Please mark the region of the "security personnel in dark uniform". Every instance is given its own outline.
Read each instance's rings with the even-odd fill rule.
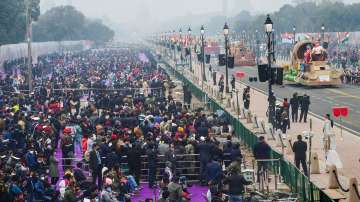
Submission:
[[[292,150],[294,151],[295,157],[295,164],[298,169],[299,169],[300,163],[301,163],[303,170],[303,171],[306,176],[308,175],[307,170],[306,159],[307,143],[303,141],[302,140],[302,136],[300,135],[297,136],[297,141],[293,143]]]
[[[306,124],[307,120],[307,115],[309,108],[310,103],[311,105],[310,101],[310,97],[307,95],[305,93],[300,102],[301,109],[300,118],[299,122],[301,122],[304,117],[304,121]]]

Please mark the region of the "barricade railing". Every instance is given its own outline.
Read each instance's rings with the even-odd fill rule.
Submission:
[[[292,192],[297,192],[302,200],[302,201],[321,202],[334,202],[324,191],[319,188],[314,184],[300,171],[292,164],[285,160],[283,156],[275,150],[271,150],[271,158],[276,159],[280,159],[281,176],[285,184],[286,184],[290,187]],[[259,138],[241,123],[238,119],[238,117],[233,116],[214,99],[208,96],[207,95],[209,104],[212,111],[223,110],[230,123],[234,128],[236,136],[249,148],[253,148]],[[173,68],[168,64],[164,61],[167,66],[176,78],[180,80],[189,87],[189,89],[195,96],[199,98],[203,98],[206,93],[202,92],[200,88],[195,85],[190,81],[181,73]],[[272,167],[271,169],[277,169]]]

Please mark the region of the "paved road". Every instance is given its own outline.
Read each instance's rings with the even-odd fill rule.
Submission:
[[[338,87],[332,87],[310,88],[298,85],[292,85],[288,84],[283,87],[276,85],[272,86],[277,97],[281,99],[286,97],[291,99],[293,92],[298,92],[299,95],[303,95],[305,93],[309,95],[311,100],[310,111],[317,115],[322,116],[327,113],[331,113],[332,107],[335,106],[349,106],[350,111],[349,117],[342,120],[342,124],[346,127],[357,132],[360,136],[360,86],[343,85]],[[233,69],[229,69],[229,74],[230,75],[237,71],[242,71],[247,73],[247,77],[257,77],[258,75],[256,67],[236,67]],[[244,78],[241,81],[247,84],[263,91],[267,92],[268,88],[267,83],[255,82],[250,83],[249,80]],[[225,67],[214,67],[218,71],[225,72]],[[334,120],[338,123],[341,122],[338,120]],[[229,76],[229,80],[230,82],[231,76]]]

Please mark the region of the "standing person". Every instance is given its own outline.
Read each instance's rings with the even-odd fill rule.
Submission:
[[[243,94],[243,96],[244,108],[248,110],[250,105],[250,86],[248,86],[244,89]]]
[[[297,122],[298,120],[298,115],[299,103],[299,99],[296,92],[295,94],[294,92],[292,99],[291,97],[290,102],[291,112],[292,122]]]
[[[286,134],[286,131],[289,126],[288,125],[290,121],[289,120],[289,116],[286,110],[284,108],[281,114],[281,129],[283,134]]]
[[[224,91],[224,77],[222,74],[221,76],[218,84],[220,93],[221,93],[221,98]]]
[[[325,117],[325,121],[323,127],[323,132],[324,136],[323,137],[323,141],[325,154],[326,156],[331,147],[332,144],[334,148],[335,146],[335,134],[333,130],[333,127],[334,123],[330,116],[330,114],[326,114]]]
[[[153,143],[149,143],[148,148],[146,152],[146,153],[148,157],[148,166],[149,174],[148,172],[149,182],[149,187],[152,188],[156,185],[156,177],[157,159],[157,151]]]
[[[307,94],[304,94],[304,95],[300,101],[301,111],[300,115],[300,119],[299,122],[301,122],[304,117],[304,121],[306,124],[307,120],[307,115],[309,108],[310,103],[311,105],[310,98]]]
[[[232,91],[236,90],[235,89],[235,78],[236,77],[232,76],[232,79],[230,83],[231,83]]]
[[[49,174],[51,178],[51,184],[54,185],[56,184],[59,179],[58,166],[58,161],[56,160],[55,153],[56,152],[52,151],[52,154],[49,159]]]
[[[292,145],[292,149],[295,155],[295,164],[298,169],[299,169],[300,163],[301,163],[303,171],[306,176],[308,176],[306,161],[306,160],[307,143],[303,141],[302,140],[302,136],[300,135],[297,136],[297,141]]]
[[[206,143],[204,137],[200,137],[201,141],[202,141],[201,143],[197,145],[197,149],[199,153],[200,163],[200,181],[203,186],[206,178],[206,167],[208,163],[210,160],[210,154],[212,149],[212,145],[207,141]]]
[[[224,183],[229,185],[229,193],[230,197],[229,202],[241,202],[243,201],[244,185],[249,185],[252,183],[247,181],[246,181],[244,177],[236,171],[234,170],[230,172],[230,176],[225,178]]]
[[[140,184],[141,168],[141,155],[142,153],[140,144],[137,143],[131,147],[128,153],[129,171],[130,174],[134,176],[137,183],[138,184]]]
[[[208,185],[217,185],[220,190],[222,176],[223,174],[221,164],[219,163],[219,159],[213,159],[212,161],[208,163],[206,169],[206,173]]]
[[[256,161],[257,160],[265,160],[270,159],[270,153],[271,149],[269,145],[266,142],[264,136],[260,136],[259,139],[259,141],[255,144],[253,148],[253,153]],[[265,161],[258,161],[257,164],[257,181],[260,182],[260,172],[265,173],[266,173],[267,167],[267,162]],[[264,174],[263,176],[265,176]]]
[[[283,103],[283,109],[286,113],[287,117],[286,116],[287,124],[287,129],[290,129],[290,116],[289,118],[290,114],[290,105],[287,98],[284,98]]]
[[[91,171],[92,179],[93,184],[96,184],[96,178],[98,181],[98,187],[101,188],[102,186],[102,172],[101,174],[102,168],[102,164],[100,155],[99,151],[99,147],[96,143],[94,144],[93,145],[93,149],[90,153],[90,157],[89,166]]]
[[[182,187],[179,183],[179,177],[175,176],[172,179],[172,180],[167,186],[169,193],[169,202],[181,202],[182,200],[182,195],[183,191]]]
[[[213,71],[212,75],[213,81],[213,85],[216,86],[216,71]]]

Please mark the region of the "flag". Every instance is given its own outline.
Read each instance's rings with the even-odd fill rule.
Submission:
[[[349,42],[350,34],[349,32],[345,32],[344,35],[344,36],[341,42],[342,43],[344,44]]]
[[[292,43],[294,38],[294,34],[286,32],[281,34],[281,39],[282,43],[290,43],[290,44]]]
[[[348,32],[343,32],[345,33],[339,32],[337,32],[337,37],[339,45],[340,44],[345,44],[349,42],[350,33]]]

